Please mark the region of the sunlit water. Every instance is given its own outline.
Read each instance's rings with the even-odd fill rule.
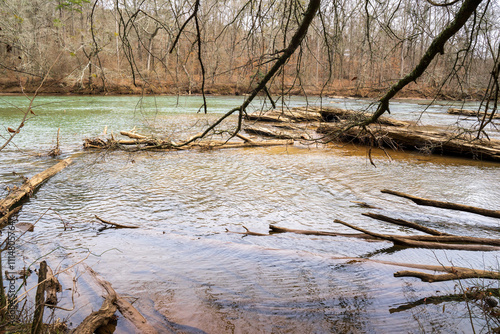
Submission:
[[[459,291],[454,282],[428,284],[413,278],[394,278],[393,273],[404,268],[373,263],[352,262],[341,257],[366,257],[404,263],[444,264],[480,268],[498,268],[500,252],[436,251],[417,249],[393,250],[389,242],[369,242],[351,238],[277,234],[266,236],[244,236],[226,231],[243,232],[243,225],[254,232],[267,233],[269,224],[299,229],[353,232],[347,228],[333,223],[338,219],[378,232],[400,234],[417,232],[364,217],[362,213],[371,211],[415,221],[449,233],[499,238],[500,220],[471,214],[418,206],[406,200],[380,193],[386,188],[426,197],[493,209],[500,208],[500,164],[394,152],[392,161],[379,152],[375,154],[376,167],[371,165],[364,149],[347,146],[320,148],[299,146],[168,153],[154,152],[131,153],[82,151],[82,138],[101,135],[106,126],[108,134],[135,128],[141,132],[181,138],[198,132],[201,127],[241,102],[243,97],[213,97],[209,99],[210,115],[197,114],[201,97],[156,97],[37,97],[35,113],[11,145],[0,152],[1,197],[6,196],[5,186],[19,185],[21,178],[11,172],[31,176],[54,164],[58,160],[44,156],[55,144],[57,129],[61,129],[62,158],[73,157],[74,163],[46,182],[24,206],[18,218],[19,222],[36,222],[35,232],[27,234],[17,246],[16,268],[21,269],[43,256],[55,270],[67,267],[91,254],[85,262],[112,284],[119,294],[138,298],[134,305],[162,332],[173,330],[214,333],[368,333],[473,332],[464,303],[419,306],[402,312],[390,312],[403,304],[433,295]],[[57,311],[57,316],[76,324],[102,303],[100,288],[78,266],[60,276],[64,289],[73,288],[72,278],[78,277],[75,312]],[[423,114],[422,101],[397,101],[391,108],[394,118],[448,126],[474,122],[445,114],[449,105],[436,105]],[[3,97],[0,101],[0,132],[19,124],[22,114],[13,107],[26,108],[27,102],[25,97]],[[350,108],[367,108],[368,101],[356,100],[294,98],[287,102],[290,106],[319,104]],[[137,229],[101,229],[93,215],[113,222],[141,227]],[[71,289],[62,293],[61,307],[72,308]],[[134,327],[120,317],[117,332],[134,332]],[[380,209],[370,210],[361,208],[351,201],[366,202]],[[225,126],[234,127],[234,117]]]

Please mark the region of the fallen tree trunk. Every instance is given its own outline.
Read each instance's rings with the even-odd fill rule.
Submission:
[[[415,240],[401,236],[397,236],[375,233],[352,225],[337,219],[336,218],[335,222],[349,227],[377,238],[384,239],[393,242],[394,244],[409,247],[421,248],[434,249],[452,249],[457,250],[480,251],[493,251],[500,250],[500,247],[496,246],[483,245],[473,244],[450,244],[439,242],[432,242]]]
[[[430,206],[442,208],[469,212],[496,218],[500,218],[500,210],[492,210],[486,209],[465,205],[448,202],[439,201],[422,198],[400,192],[385,189],[380,191],[381,192],[409,199],[415,203],[419,205]]]
[[[440,236],[447,235],[451,235],[446,233],[445,233],[426,227],[419,224],[401,219],[397,219],[386,216],[380,214],[372,213],[363,213],[363,215],[372,218],[384,221],[395,224],[401,226],[409,227],[432,235]]]
[[[6,197],[2,200],[0,200],[0,217],[7,215],[10,208],[27,196],[30,196],[38,186],[39,186],[45,181],[56,174],[63,169],[69,165],[73,161],[69,158],[68,158],[59,162],[55,165],[38,174],[37,174],[28,180],[20,187],[14,190]]]
[[[90,266],[84,265],[89,273],[102,288],[107,292],[108,296],[113,296],[114,300],[113,302],[122,315],[134,325],[140,333],[151,334],[156,334],[157,330],[147,322],[147,321],[138,310],[133,307],[131,303],[130,303],[118,294],[116,292],[112,287],[111,283],[102,279]]]

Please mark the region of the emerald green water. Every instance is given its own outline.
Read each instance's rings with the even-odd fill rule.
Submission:
[[[403,268],[371,263],[353,263],[341,257],[366,257],[397,262],[453,265],[480,268],[498,268],[499,252],[479,252],[406,249],[395,252],[387,242],[370,242],[347,238],[281,234],[266,236],[245,236],[225,231],[244,231],[243,225],[255,232],[267,233],[269,224],[298,229],[352,232],[348,228],[334,224],[334,219],[340,219],[376,232],[401,234],[417,232],[370,219],[361,214],[370,211],[415,221],[449,233],[499,238],[499,219],[415,205],[406,200],[380,193],[385,188],[427,197],[493,209],[499,209],[500,183],[500,164],[412,154],[394,153],[392,162],[380,153],[375,154],[376,168],[370,164],[365,149],[348,146],[322,148],[299,146],[224,150],[204,152],[108,152],[82,151],[83,138],[102,135],[105,126],[108,134],[130,129],[175,138],[186,138],[242,101],[243,97],[210,97],[208,115],[198,113],[201,97],[162,97],[141,99],[133,96],[105,97],[42,97],[35,99],[35,113],[10,146],[0,152],[0,196],[6,196],[5,186],[17,185],[22,181],[13,171],[30,177],[58,161],[45,155],[55,144],[57,129],[61,129],[62,158],[72,157],[74,163],[46,182],[24,206],[18,218],[19,222],[37,222],[34,232],[27,234],[16,248],[16,268],[28,266],[43,255],[53,270],[64,269],[91,254],[85,262],[112,284],[119,294],[138,298],[134,304],[161,333],[176,330],[199,333],[367,333],[472,332],[465,304],[425,305],[401,312],[390,312],[402,304],[432,295],[450,293],[456,289],[454,282],[427,284],[412,278],[394,278],[393,273]],[[72,279],[78,277],[75,312],[57,311],[56,315],[77,324],[102,302],[100,288],[78,266],[59,276],[64,288],[59,305],[71,309]],[[0,130],[18,125],[22,115],[13,105],[25,108],[27,104],[25,97],[9,96],[0,99]],[[295,98],[286,102],[291,106],[320,103],[351,108],[367,107],[367,102],[360,100],[312,99]],[[413,101],[400,101],[390,110],[402,119],[417,120],[423,107]],[[458,118],[444,114],[448,106],[437,106],[421,119],[424,124],[454,125]],[[137,229],[101,229],[93,215],[118,223],[141,226]],[[117,333],[134,333],[133,326],[120,316]],[[366,202],[379,208],[375,211],[361,208],[351,201]],[[223,129],[235,127],[233,118],[223,125]]]

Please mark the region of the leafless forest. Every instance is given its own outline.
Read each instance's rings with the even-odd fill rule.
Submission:
[[[303,1],[257,0],[202,1],[168,0],[64,0],[48,1],[2,0],[0,4],[2,19],[0,26],[0,90],[6,92],[33,91],[46,76],[45,92],[118,93],[155,92],[177,94],[195,93],[238,94],[251,92],[283,52],[301,21],[307,4]],[[302,44],[266,86],[272,93],[377,96],[414,69],[433,41],[454,18],[463,1],[436,3],[430,0],[371,0],[355,1],[337,0],[322,2]],[[483,97],[494,78],[491,74],[498,60],[500,41],[499,5],[497,1],[484,0],[463,27],[447,43],[422,76],[407,86],[400,94],[427,97],[436,96],[458,98]]]

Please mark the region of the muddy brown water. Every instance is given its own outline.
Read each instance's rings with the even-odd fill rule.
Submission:
[[[298,229],[352,232],[348,228],[334,224],[334,219],[340,219],[377,232],[407,234],[416,232],[365,217],[362,212],[373,211],[394,217],[412,220],[449,233],[496,238],[500,237],[500,220],[477,215],[415,205],[407,200],[380,193],[384,187],[420,196],[494,209],[500,208],[500,164],[392,151],[390,160],[381,152],[374,152],[375,167],[371,165],[365,148],[346,145],[334,145],[324,148],[299,146],[168,153],[148,152],[134,153],[81,151],[82,138],[101,134],[106,125],[108,133],[135,128],[140,132],[179,136],[196,133],[200,127],[241,102],[242,97],[213,97],[208,100],[212,113],[206,116],[196,113],[201,99],[197,97],[163,97],[142,99],[130,97],[41,97],[36,100],[35,117],[29,121],[11,146],[0,153],[1,196],[6,196],[5,186],[19,185],[20,179],[14,172],[30,176],[55,163],[54,159],[36,155],[48,151],[55,143],[57,128],[61,127],[61,147],[64,157],[72,157],[75,162],[43,185],[25,205],[18,218],[19,222],[37,222],[34,232],[26,235],[16,246],[16,269],[31,265],[42,255],[53,268],[63,269],[91,254],[86,261],[123,296],[131,296],[135,306],[162,332],[173,330],[196,333],[369,333],[473,332],[465,303],[425,305],[399,312],[391,312],[397,307],[424,297],[460,291],[460,286],[453,282],[427,284],[412,278],[395,278],[392,273],[405,268],[337,259],[343,257],[362,257],[399,262],[454,265],[478,268],[499,268],[499,252],[480,252],[409,249],[396,250],[387,242],[368,242],[350,238],[277,234],[266,236],[244,236],[225,231],[243,231],[243,225],[255,232],[267,233],[269,224]],[[60,306],[72,308],[73,277],[78,277],[74,311],[56,311],[56,317],[69,320],[74,326],[102,303],[100,288],[78,266],[60,276],[63,287]],[[423,115],[422,101],[396,101],[392,109],[393,116],[426,124],[453,125],[473,122],[444,114],[449,105],[436,105]],[[0,125],[14,127],[22,115],[14,106],[26,107],[25,97],[8,96],[0,98]],[[352,108],[365,108],[369,102],[360,100],[294,98],[286,102],[291,106],[322,103]],[[137,229],[100,229],[94,214],[113,222],[141,226]],[[133,333],[133,327],[120,317],[116,333]],[[378,210],[362,209],[351,201],[361,201],[376,206]],[[474,321],[476,330],[485,324],[478,317]],[[490,281],[464,283],[499,284]]]

